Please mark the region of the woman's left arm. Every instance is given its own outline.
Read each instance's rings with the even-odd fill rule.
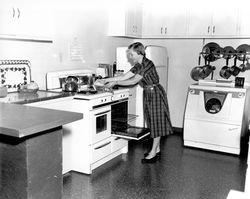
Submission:
[[[118,79],[118,81],[114,81],[110,82],[104,86],[111,87],[112,87],[116,85],[125,86],[129,86],[137,84],[143,77],[141,75],[137,74],[128,79],[119,81]]]
[[[114,77],[110,78],[100,79],[96,80],[95,84],[101,83],[99,84],[111,83],[113,82],[114,83],[118,81],[122,81],[132,78],[135,74],[130,71],[126,72],[126,73],[119,76]]]

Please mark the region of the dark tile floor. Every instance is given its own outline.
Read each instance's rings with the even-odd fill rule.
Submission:
[[[232,189],[243,191],[244,187],[246,167],[246,155],[238,156],[191,148],[183,147],[182,135],[172,135],[167,138],[163,139],[161,143],[162,158],[159,162],[152,164],[141,164],[141,159],[148,148],[150,141],[146,140],[139,142],[129,142],[129,153],[122,155],[94,170],[93,175],[88,175],[72,172],[64,176],[64,190],[63,199],[155,199],[226,199],[229,190]]]

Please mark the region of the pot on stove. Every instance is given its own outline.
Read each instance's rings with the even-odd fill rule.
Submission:
[[[74,76],[68,76],[65,81],[65,82],[62,83],[62,85],[63,91],[70,92],[77,92],[78,90],[78,78]]]
[[[102,77],[98,76],[94,75],[96,74],[83,74],[85,75],[78,76],[79,82],[77,82],[81,85],[88,85],[88,87],[92,87],[93,86],[95,81],[100,78]]]
[[[64,86],[64,89],[62,90],[69,92],[77,92],[78,90],[78,84],[77,83],[72,81],[73,82],[66,82]]]

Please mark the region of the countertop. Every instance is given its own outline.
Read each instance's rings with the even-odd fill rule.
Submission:
[[[21,105],[8,103],[0,103],[0,134],[5,135],[21,138],[30,135],[34,134],[63,125],[69,123],[82,119],[83,115],[81,113],[77,113],[65,111],[53,110]]]
[[[19,104],[23,104],[32,103],[40,101],[48,100],[53,99],[70,96],[73,94],[69,92],[56,92],[50,91],[40,90],[35,93],[25,93],[15,92],[7,93],[9,94],[5,97],[4,98],[0,98],[0,102],[10,103]]]

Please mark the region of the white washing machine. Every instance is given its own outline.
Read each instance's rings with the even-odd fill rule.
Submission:
[[[249,114],[249,89],[248,85],[243,88],[228,87],[212,85],[212,86],[194,84],[189,86],[187,97],[184,121],[184,146],[188,146],[211,150],[235,154],[239,155],[240,153],[243,142],[247,139]]]

